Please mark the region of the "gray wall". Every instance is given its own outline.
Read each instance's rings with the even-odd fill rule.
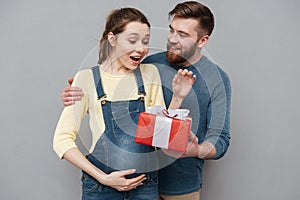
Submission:
[[[0,57],[1,129],[0,150],[1,154],[0,169],[0,199],[15,200],[59,199],[64,200],[73,200],[80,199],[80,171],[65,161],[60,161],[52,149],[53,132],[63,107],[60,98],[61,89],[67,84],[67,78],[74,75],[80,68],[96,63],[96,56],[85,58],[96,45],[103,28],[105,17],[111,9],[126,6],[133,6],[139,8],[148,16],[155,29],[151,43],[158,48],[163,48],[165,44],[165,32],[158,28],[168,28],[167,13],[179,0],[163,1],[155,0],[149,1],[127,0],[101,1],[92,0],[86,1],[70,0],[58,1],[26,0],[0,0]],[[232,109],[232,141],[228,154],[219,161],[208,161],[205,167],[202,200],[239,200],[266,199],[279,200],[286,199],[293,200],[300,199],[300,166],[298,141],[300,141],[299,126],[300,103],[299,84],[299,59],[300,3],[296,0],[243,0],[211,1],[204,1],[213,11],[216,17],[216,28],[206,49],[210,55],[231,77],[233,90]],[[83,128],[88,129],[85,122]]]

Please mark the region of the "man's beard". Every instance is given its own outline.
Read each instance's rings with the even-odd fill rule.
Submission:
[[[168,42],[167,47],[168,50],[166,55],[168,61],[171,63],[178,65],[182,65],[185,64],[185,66],[189,66],[191,64],[188,64],[188,59],[193,56],[195,52],[197,49],[197,44],[196,44],[192,46],[188,49],[185,51],[179,53],[181,54],[176,54],[172,52],[169,51],[169,50],[171,47],[171,46]]]

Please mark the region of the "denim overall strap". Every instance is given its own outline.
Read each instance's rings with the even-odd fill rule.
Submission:
[[[101,105],[105,126],[105,131],[98,140],[93,151],[91,155],[104,165],[98,167],[105,172],[109,173],[116,170],[120,170],[134,168],[139,172],[155,171],[158,167],[157,155],[154,148],[152,147],[140,144],[134,142],[135,133],[139,114],[145,111],[144,97],[133,100],[119,101],[109,101],[105,99],[102,99],[100,105]],[[99,67],[93,69],[93,70],[97,92],[97,97],[105,97],[105,93],[102,86],[103,86],[99,70]],[[134,73],[138,88],[138,95],[145,95],[145,91],[142,77],[140,69],[138,67],[134,72]]]
[[[98,100],[102,98],[102,97],[106,97],[106,94],[104,92],[101,79],[99,68],[99,66],[94,66],[93,68],[92,66],[93,75],[96,89],[97,93],[97,96]]]
[[[101,79],[99,68],[99,66],[95,66],[93,67],[92,68],[93,74],[95,86],[96,87],[97,95],[98,99],[102,99],[101,98],[106,96],[106,94],[104,92]],[[138,94],[146,96],[146,94],[142,78],[142,77],[139,66],[138,68],[134,70],[134,73],[138,88]]]
[[[145,91],[143,82],[141,73],[140,68],[141,67],[137,67],[134,71],[135,77],[137,83],[138,89],[138,94],[141,95],[146,96],[146,92]]]

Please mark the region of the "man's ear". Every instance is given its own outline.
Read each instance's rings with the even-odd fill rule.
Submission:
[[[206,35],[202,36],[198,42],[198,46],[199,48],[203,48],[208,42],[210,37],[208,36],[210,35]]]
[[[116,36],[111,32],[109,32],[108,35],[108,40],[111,45],[111,46],[115,46],[116,44]]]

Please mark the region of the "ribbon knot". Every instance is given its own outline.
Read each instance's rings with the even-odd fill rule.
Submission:
[[[169,118],[173,119],[177,117],[179,115],[177,114],[176,114],[172,116],[170,116],[170,114],[168,110],[164,109],[161,111],[163,115]]]

